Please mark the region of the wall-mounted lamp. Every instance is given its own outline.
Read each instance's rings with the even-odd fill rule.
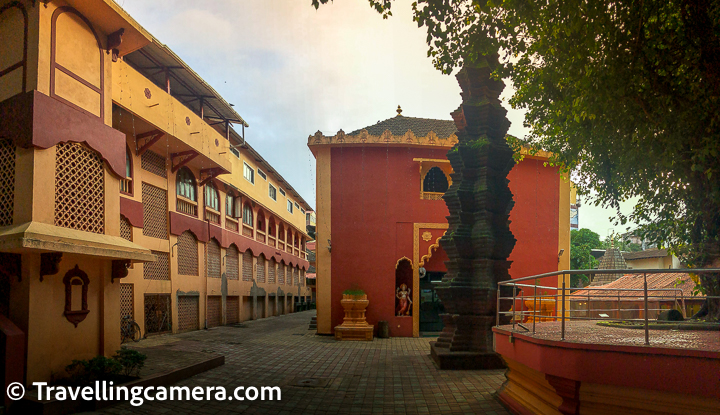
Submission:
[[[560,258],[564,253],[564,249],[561,249],[558,254],[558,263],[560,262]]]

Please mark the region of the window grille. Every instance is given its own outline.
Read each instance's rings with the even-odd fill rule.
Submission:
[[[266,281],[265,273],[266,263],[265,255],[261,254],[258,257],[256,267],[256,282],[259,283],[265,283]]]
[[[177,250],[178,272],[179,275],[198,276],[198,242],[194,235],[188,231],[184,231],[177,239]]]
[[[239,280],[239,253],[235,245],[231,245],[227,250],[225,259],[227,279],[234,280]]]
[[[227,296],[226,299],[226,324],[234,324],[239,323],[239,307],[240,305],[239,296]]]
[[[442,170],[438,167],[432,167],[427,173],[423,181],[423,191],[426,192],[441,193],[445,193],[449,186],[447,178]]]
[[[144,170],[154,174],[163,178],[167,178],[166,158],[154,152],[148,150],[144,152],[141,156],[141,168]]]
[[[222,325],[222,296],[207,296],[207,323],[208,327],[216,327]]]
[[[143,221],[143,235],[155,238],[164,239],[168,239],[167,210],[167,192],[162,189],[143,182],[142,187]]]
[[[273,258],[269,261],[268,274],[268,283],[271,284],[275,284],[276,282],[276,262],[274,258]]]
[[[297,268],[293,268],[292,270],[293,278],[293,285],[298,286],[299,284],[298,274],[298,270]]]
[[[199,296],[186,296],[178,296],[178,331],[181,332],[195,330],[199,329]]]
[[[221,278],[221,251],[220,247],[217,242],[212,238],[206,245],[207,277],[212,278]]]
[[[143,278],[150,280],[170,280],[169,265],[169,256],[167,252],[151,251],[157,257],[156,261],[143,264]]]
[[[278,264],[277,273],[277,282],[280,286],[285,284],[285,266],[282,262]]]
[[[14,144],[11,140],[0,140],[0,226],[5,226],[12,225],[13,222],[14,208],[15,160],[16,148]]]
[[[132,226],[128,220],[125,217],[121,216],[120,219],[120,236],[124,239],[129,240],[127,241],[132,241]]]
[[[145,294],[144,299],[144,308],[145,330],[146,334],[158,333],[171,331],[172,327],[172,319],[170,295],[168,294]]]
[[[126,316],[129,316],[134,319],[134,284],[120,283],[120,315],[121,319]]]
[[[265,180],[267,180],[267,176],[259,167],[257,170],[258,175],[264,179]]]
[[[292,280],[292,269],[290,266],[286,266],[286,283],[291,286],[293,285]]]
[[[243,253],[243,259],[242,257],[243,262],[242,266],[243,274],[243,281],[252,281],[253,263],[253,257],[251,251],[248,250]]]
[[[81,144],[73,143],[60,143],[56,147],[55,188],[55,226],[102,234],[104,233],[104,170],[103,161],[97,153]]]

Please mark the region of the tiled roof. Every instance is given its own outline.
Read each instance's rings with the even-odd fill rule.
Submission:
[[[653,249],[649,249],[644,251],[632,252],[624,253],[623,255],[626,260],[642,259],[653,258],[666,257],[668,254],[666,249],[659,249],[655,248]]]
[[[681,297],[680,291],[653,291],[657,289],[678,289],[682,290],[682,296],[686,298],[693,297],[692,291],[696,284],[692,279],[688,273],[660,273],[656,274],[647,274],[648,290],[648,295],[655,297],[666,297],[670,298]],[[589,291],[591,298],[597,299],[601,296],[608,296],[614,298],[618,296],[625,298],[643,298],[643,291],[602,291],[589,289],[582,289],[572,293],[571,299],[586,299]],[[615,289],[630,289],[643,290],[644,286],[643,274],[627,274],[620,278],[605,285],[594,287],[592,288]],[[704,297],[704,294],[699,294],[694,298]],[[680,283],[676,286],[679,279]]]
[[[619,249],[612,247],[607,249],[604,256],[600,260],[598,268],[601,269],[627,269],[627,265]],[[592,281],[592,286],[597,286],[611,282],[621,277],[623,274],[597,274]]]
[[[380,136],[387,129],[394,135],[400,136],[405,134],[409,130],[413,132],[417,137],[425,137],[431,131],[435,133],[439,138],[446,138],[451,136],[457,132],[456,124],[451,120],[442,120],[410,117],[399,115],[388,119],[377,123],[377,124],[353,131],[347,135],[357,135],[363,130],[367,130],[370,135]]]

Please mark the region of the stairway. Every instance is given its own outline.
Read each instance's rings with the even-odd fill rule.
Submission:
[[[313,316],[311,319],[308,330],[317,330],[317,316]]]

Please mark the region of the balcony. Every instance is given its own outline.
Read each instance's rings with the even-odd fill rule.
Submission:
[[[225,227],[226,229],[236,233],[239,232],[239,225],[237,220],[232,218],[228,216],[226,216],[225,223]]]
[[[276,239],[272,236],[268,236],[268,245],[274,247],[276,247]]]
[[[191,200],[178,195],[177,198],[177,203],[176,208],[177,212],[196,217],[198,216],[198,207],[197,203]]]
[[[440,192],[421,192],[421,199],[424,200],[442,200],[444,193]]]
[[[243,223],[242,230],[242,234],[252,239],[253,237],[253,228]]]
[[[257,230],[256,233],[256,240],[262,243],[265,243],[266,238],[265,233],[259,230]]]
[[[221,225],[221,217],[219,212],[214,210],[214,209],[207,207],[205,209],[205,220],[206,220],[211,223],[215,224],[219,226]]]

